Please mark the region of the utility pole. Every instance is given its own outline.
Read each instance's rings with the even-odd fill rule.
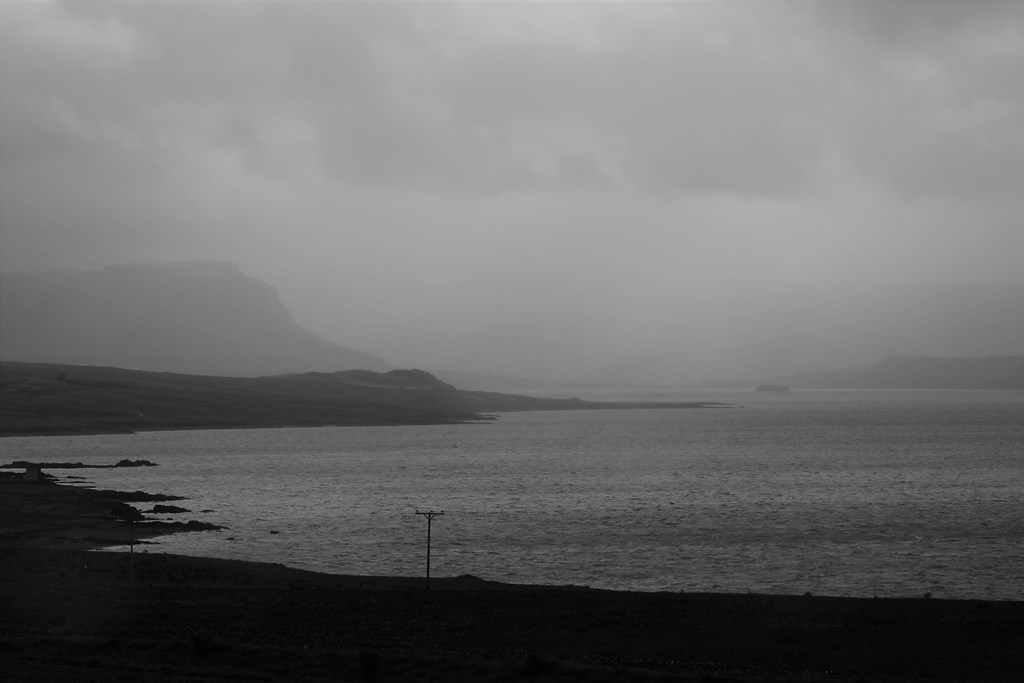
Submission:
[[[135,577],[134,570],[134,546],[135,542],[134,523],[134,519],[129,519],[128,522],[129,527],[130,543],[129,545],[130,549],[129,557],[130,571],[130,576],[133,582]]]
[[[435,517],[445,515],[444,511],[436,512],[432,510],[424,512],[416,510],[415,514],[425,517],[427,521],[427,539],[426,572],[427,588],[429,591],[430,585],[430,569],[431,547],[431,528],[432,522]]]

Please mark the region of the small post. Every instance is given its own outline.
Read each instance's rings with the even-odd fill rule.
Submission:
[[[133,581],[135,577],[134,570],[134,547],[135,541],[134,526],[134,522],[133,518],[128,520],[130,540],[129,546],[130,548],[129,558],[130,572],[130,577]]]
[[[137,509],[124,503],[116,503],[111,512],[114,518],[126,522],[128,526],[129,536],[129,566],[131,577],[134,580],[134,550],[135,540],[134,522],[144,519],[144,515]]]
[[[445,515],[444,511],[434,512],[436,511],[431,510],[424,512],[416,510],[415,514],[425,517],[427,521],[427,544],[426,567],[426,571],[427,591],[430,587],[430,570],[431,548],[431,529],[432,521],[435,517]]]

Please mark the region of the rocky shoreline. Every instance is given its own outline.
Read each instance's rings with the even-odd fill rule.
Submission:
[[[89,552],[90,548],[125,542],[125,524],[110,516],[110,493],[55,485],[27,485],[6,477],[0,483],[0,665],[5,681],[85,680],[90,681],[276,680],[411,681],[1015,681],[1024,667],[1024,603],[968,600],[840,598],[836,597],[618,592],[572,587],[510,585],[468,576],[434,578],[429,590],[421,577],[368,577],[319,574],[271,564],[165,555],[152,546],[134,553]],[[157,535],[178,530],[159,526],[144,533]]]

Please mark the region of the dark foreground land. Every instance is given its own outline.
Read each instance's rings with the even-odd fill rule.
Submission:
[[[423,579],[324,575],[276,565],[163,555],[152,545],[147,553],[97,553],[84,550],[99,543],[123,542],[126,529],[107,512],[116,501],[109,493],[19,483],[11,478],[0,480],[0,677],[5,681],[275,681],[1018,681],[1024,668],[1024,603],[925,599],[859,599],[800,596],[628,593],[572,587],[530,587],[495,583],[468,576],[436,579],[428,592]]]

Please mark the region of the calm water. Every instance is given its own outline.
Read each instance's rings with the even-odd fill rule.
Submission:
[[[679,399],[730,401],[738,407],[719,409],[504,414],[495,424],[418,427],[376,427],[171,432],[118,436],[8,438],[0,440],[0,459],[69,460],[109,463],[124,457],[153,459],[158,468],[70,471],[101,487],[188,495],[191,517],[226,525],[230,531],[185,534],[162,539],[148,550],[281,562],[293,566],[340,573],[421,575],[427,524],[414,510],[445,510],[433,525],[433,574],[470,574],[503,581],[586,585],[621,589],[801,593],[865,596],[920,595],[930,590],[935,596],[1024,600],[1024,392],[795,392],[790,394],[704,393]]]

